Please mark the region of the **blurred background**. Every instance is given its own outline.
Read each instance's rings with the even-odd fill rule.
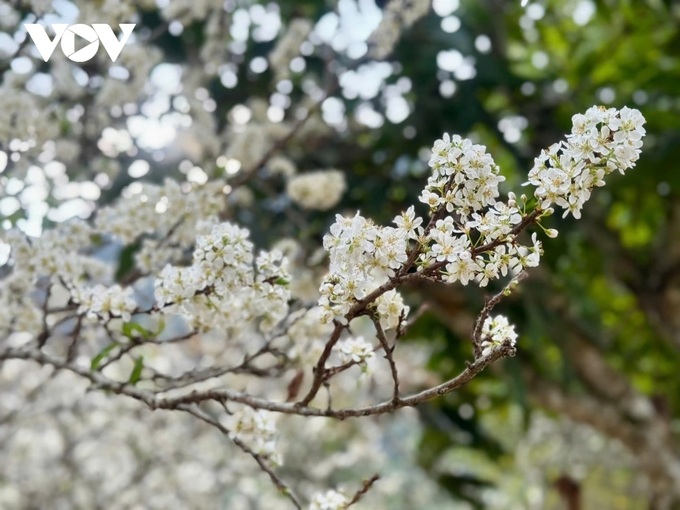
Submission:
[[[3,230],[18,227],[34,237],[52,225],[74,217],[90,218],[98,205],[109,204],[141,182],[161,182],[167,178],[199,184],[222,179],[230,206],[230,217],[250,229],[257,244],[266,246],[283,237],[294,238],[312,254],[337,213],[360,211],[384,225],[412,203],[422,213],[417,197],[427,177],[430,146],[444,132],[461,134],[487,146],[507,179],[503,189],[521,194],[535,155],[570,132],[572,116],[595,104],[640,108],[647,121],[642,158],[625,177],[612,175],[605,188],[597,189],[579,221],[554,217],[545,225],[559,229],[559,238],[545,241],[545,260],[500,308],[517,325],[518,356],[499,363],[461,390],[419,408],[410,419],[390,425],[392,438],[411,437],[410,455],[393,457],[428,488],[425,507],[403,496],[388,508],[680,509],[680,4],[671,0],[392,0],[405,13],[395,23],[398,39],[394,46],[369,37],[391,13],[389,2],[369,0],[258,1],[254,0],[162,0],[124,1],[0,1],[0,224]],[[405,340],[422,353],[431,382],[454,376],[470,356],[469,331],[490,289],[433,286],[409,288],[405,296],[413,308],[427,301],[428,310]],[[37,23],[137,23],[132,38],[114,64],[102,50],[90,63],[72,63],[57,49],[48,63],[41,60],[22,24]],[[290,175],[331,168],[341,170],[347,185],[341,200],[326,210],[311,210],[289,196]],[[115,253],[118,275],[123,281],[140,246],[127,246]],[[248,181],[231,194],[229,185],[253,168]],[[7,440],[0,443],[0,453],[19,455]],[[10,249],[0,242],[0,264]],[[259,508],[232,503],[224,508]],[[275,157],[258,163],[267,150]]]

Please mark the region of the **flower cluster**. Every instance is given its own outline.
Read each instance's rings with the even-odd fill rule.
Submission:
[[[361,335],[353,338],[351,337],[338,342],[335,348],[339,352],[341,363],[348,363],[353,362],[358,363],[362,363],[374,356],[373,348]]]
[[[39,282],[48,285],[48,298],[59,289],[79,304],[79,296],[91,296],[86,298],[89,302],[93,301],[92,292],[100,294],[93,306],[103,313],[100,317],[110,318],[107,308],[115,315],[128,317],[130,312],[135,308],[130,294],[119,287],[108,294],[102,292],[113,279],[113,270],[110,264],[91,256],[84,255],[81,251],[91,247],[92,228],[80,220],[72,220],[58,225],[38,238],[30,238],[17,230],[5,231],[1,238],[11,246],[10,262],[14,270],[0,282],[0,335],[10,331],[36,333],[42,329],[41,312],[37,307],[33,291]],[[93,281],[104,285],[96,290],[89,288]],[[90,310],[86,307],[83,312]]]
[[[314,210],[328,210],[337,205],[346,189],[346,182],[343,172],[336,170],[319,170],[291,177],[287,184],[286,190],[291,200],[305,209]]]
[[[18,80],[15,84],[8,80],[2,80],[6,82],[0,88],[0,144],[4,147],[11,146],[9,142],[14,139],[25,141],[30,145],[30,149],[37,151],[45,141],[58,137],[58,130],[54,123],[50,122],[48,112],[40,106],[37,97],[21,89],[25,84]]]
[[[398,327],[400,323],[408,314],[411,308],[404,304],[403,297],[395,290],[391,290],[376,298],[374,307],[377,311],[381,326],[385,330],[394,329]]]
[[[233,159],[239,162],[236,174],[240,171],[248,171],[255,167],[259,164],[263,154],[278,140],[286,136],[290,131],[290,127],[283,123],[273,123],[266,118],[266,102],[263,106],[259,101],[252,101],[249,110],[253,117],[246,125],[230,126],[226,133],[227,141],[227,147],[224,155],[228,160]],[[233,174],[228,171],[228,177]],[[260,111],[264,108],[265,114]]]
[[[469,139],[463,139],[457,135],[451,136],[445,133],[442,139],[436,141],[433,147],[429,165],[434,170],[419,200],[428,205],[432,211],[444,206],[449,213],[455,211],[460,214],[467,215],[484,207],[494,205],[499,194],[498,184],[506,179],[499,174],[498,167],[482,145],[473,144]]]
[[[498,186],[504,179],[495,163],[482,146],[473,144],[470,140],[446,134],[435,142],[429,163],[434,171],[419,200],[428,204],[433,212],[445,210],[449,214],[437,220],[425,240],[428,249],[422,251],[420,259],[423,264],[439,263],[445,264],[444,281],[450,283],[459,282],[466,286],[472,280],[485,287],[489,281],[538,264],[541,251],[540,242],[534,237],[532,247],[523,246],[517,242],[514,230],[522,222],[523,216],[514,193],[509,193],[507,202],[497,200],[499,193]]]
[[[294,162],[284,156],[273,156],[267,163],[267,167],[269,171],[272,175],[280,175],[286,177],[291,177],[296,174],[297,170]]]
[[[289,292],[286,287],[289,277],[286,268],[287,262],[279,251],[262,252],[253,263],[253,245],[249,240],[249,231],[229,223],[215,225],[210,233],[197,238],[191,267],[165,266],[155,284],[155,294],[158,306],[166,313],[178,313],[189,318],[194,327],[204,331],[210,329],[239,332],[249,324],[258,320],[261,331],[269,331],[288,314]]]
[[[138,269],[145,274],[156,274],[162,270],[169,261],[180,260],[183,254],[183,249],[179,246],[168,245],[163,248],[158,240],[152,239],[143,239],[139,250],[135,255],[135,264]]]
[[[535,195],[544,210],[555,204],[565,209],[564,217],[570,213],[576,218],[580,218],[583,205],[589,199],[593,188],[605,184],[604,177],[615,170],[623,173],[634,166],[639,157],[642,141],[645,131],[643,127],[645,120],[640,111],[626,107],[620,110],[598,106],[593,106],[584,113],[572,116],[573,125],[571,134],[567,136],[567,140],[554,144],[535,159],[534,167],[530,170],[528,183],[536,186]]]
[[[91,318],[99,317],[105,321],[115,317],[120,317],[124,320],[129,321],[137,306],[134,296],[134,290],[129,287],[123,288],[119,285],[114,285],[109,287],[99,284],[92,287],[74,287],[72,294],[73,301],[79,304],[78,313],[84,313]]]
[[[335,223],[331,226],[330,231],[324,238],[324,248],[328,251],[330,258],[330,271],[320,287],[321,296],[319,304],[324,311],[323,319],[327,321],[344,316],[349,310],[354,302],[363,298],[371,291],[383,283],[398,270],[407,259],[409,232],[402,228],[380,227],[357,213],[354,217],[348,218],[337,215]],[[382,309],[389,310],[398,317],[403,310],[395,310],[393,306],[387,306]],[[395,324],[394,318],[386,320],[391,324]]]
[[[308,19],[300,18],[296,18],[288,25],[287,30],[277,43],[274,49],[269,55],[269,61],[278,78],[283,79],[289,75],[289,65],[293,59],[299,55],[301,45],[306,39],[312,29],[312,24]]]
[[[225,196],[221,191],[223,185],[213,182],[204,186],[192,186],[187,183],[181,185],[175,181],[168,179],[162,185],[133,183],[124,192],[123,198],[114,205],[100,209],[95,220],[96,231],[108,234],[126,244],[133,243],[141,234],[153,234],[161,238],[171,233],[176,241],[187,246],[194,242],[195,236],[195,225],[199,220],[214,217],[224,209]]]
[[[35,335],[42,329],[42,312],[31,298],[30,294],[33,289],[32,285],[20,276],[13,275],[3,280],[0,288],[0,337],[5,338],[12,332],[16,332],[27,333]]]
[[[501,315],[493,317],[487,317],[484,322],[482,328],[482,355],[485,356],[489,354],[495,349],[505,344],[514,346],[516,342],[517,336],[513,325],[511,325],[506,317]]]
[[[471,281],[475,282],[481,287],[485,287],[491,281],[510,274],[516,274],[525,268],[538,266],[542,250],[542,245],[534,232],[532,236],[533,246],[525,246],[518,243],[513,239],[503,244],[499,244],[489,251],[482,254],[474,255],[469,249],[463,250],[452,256],[451,261],[447,263],[443,272],[444,280],[448,283],[459,282],[465,286]]]
[[[43,276],[58,275],[70,281],[79,281],[89,273],[99,279],[108,279],[111,274],[111,267],[93,258],[80,255],[80,251],[91,247],[93,229],[86,223],[81,220],[71,220],[60,224],[53,229],[47,231],[37,238],[30,238],[18,230],[11,230],[3,233],[3,240],[12,247],[11,258],[15,272],[32,282]]]
[[[269,459],[273,464],[281,464],[281,458],[277,451],[276,438],[276,428],[273,420],[270,414],[264,411],[259,410],[255,410],[249,407],[244,407],[236,412],[233,417],[232,434],[237,438],[242,441],[257,454]]]
[[[342,510],[346,509],[349,502],[346,496],[339,492],[334,490],[330,490],[325,493],[315,495],[310,503],[309,510]]]
[[[498,187],[505,179],[485,148],[459,136],[444,134],[443,138],[434,143],[429,164],[433,172],[419,199],[428,205],[433,214],[438,213],[439,217],[424,240],[425,248],[421,251],[420,260],[424,267],[436,263],[445,264],[444,281],[450,283],[459,282],[466,286],[472,280],[485,287],[489,281],[538,264],[541,251],[540,243],[534,237],[532,248],[518,244],[514,231],[522,221],[524,216],[514,194],[509,193],[507,203],[496,199],[500,195]]]

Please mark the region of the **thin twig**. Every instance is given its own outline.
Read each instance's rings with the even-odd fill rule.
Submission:
[[[302,505],[287,484],[277,475],[264,457],[253,450],[235,435],[231,434],[229,430],[218,421],[194,405],[182,405],[177,408],[188,413],[211,425],[230,438],[232,442],[256,461],[261,469],[267,473],[273,483],[281,494],[287,497],[292,503],[296,509],[302,510]]]
[[[332,349],[340,338],[343,329],[343,325],[337,321],[329,339],[326,343],[324,350],[320,356],[318,361],[314,369],[314,379],[311,387],[307,394],[296,404],[302,407],[307,406],[317,394],[321,386],[325,380],[326,372],[325,364],[331,354]]]
[[[385,353],[385,357],[389,364],[393,382],[393,395],[392,399],[394,403],[399,403],[399,379],[397,367],[393,357],[393,350],[389,345],[384,331],[380,323],[379,318],[374,315],[371,318],[376,330],[377,336]]]
[[[528,277],[528,273],[525,271],[521,271],[518,275],[511,280],[502,290],[487,300],[479,315],[476,320],[475,326],[472,337],[475,360],[482,355],[482,344],[483,340],[482,335],[483,324],[493,309],[503,298],[507,296],[514,287],[521,281]]]
[[[345,508],[347,508],[355,504],[368,492],[375,482],[377,482],[380,478],[379,474],[374,474],[371,478],[363,481],[362,486],[354,495],[348,503]]]
[[[125,395],[145,403],[150,409],[175,409],[184,404],[196,404],[208,401],[225,402],[229,401],[243,404],[253,408],[286,414],[306,416],[328,417],[343,420],[347,418],[386,414],[401,408],[414,406],[447,394],[468,383],[492,363],[504,357],[514,356],[515,348],[509,343],[505,343],[489,353],[467,364],[466,368],[457,376],[443,383],[400,399],[396,402],[392,400],[363,407],[339,409],[323,409],[290,403],[267,400],[250,394],[229,389],[214,389],[202,391],[193,391],[187,394],[170,397],[159,397],[152,392],[126,382],[112,380],[99,372],[92,371],[83,366],[72,363],[30,347],[10,348],[0,352],[0,360],[9,359],[17,359],[32,360],[42,365],[51,365],[57,368],[73,372],[92,382],[95,387],[110,391],[116,394]]]
[[[397,335],[400,338],[406,335],[410,329],[430,308],[430,304],[427,302],[423,302],[416,311],[416,312],[409,316],[409,320],[404,324],[400,324],[400,327],[398,328]]]
[[[42,313],[42,329],[38,337],[38,344],[41,349],[45,344],[50,335],[50,329],[48,325],[47,319],[48,315],[48,304],[51,294],[52,289],[52,285],[51,281],[48,281],[45,291],[45,295],[44,300],[41,307]]]

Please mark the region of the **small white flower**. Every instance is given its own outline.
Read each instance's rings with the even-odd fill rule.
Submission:
[[[305,209],[314,210],[328,210],[335,206],[340,200],[347,187],[344,173],[338,170],[318,170],[303,174],[292,176],[288,182],[286,190],[291,200]]]
[[[604,185],[604,177],[616,169],[622,174],[628,169],[634,167],[639,156],[645,131],[643,127],[645,120],[640,111],[625,107],[620,110],[595,106],[588,109],[585,114],[577,114],[572,117],[572,131],[565,141],[555,144],[535,159],[535,163],[529,174],[529,183],[536,186],[535,195],[544,210],[553,203],[565,209],[564,215],[571,214],[578,219],[583,205],[590,197],[590,192],[594,187]]]
[[[309,510],[343,510],[347,507],[349,500],[346,496],[341,493],[334,490],[330,490],[322,494],[316,494],[312,499]]]
[[[410,206],[406,211],[394,218],[394,222],[398,227],[400,229],[404,230],[410,239],[416,239],[421,235],[423,230],[421,226],[423,219],[419,217],[415,217],[415,211],[413,206]]]
[[[513,327],[505,316],[499,315],[494,317],[487,317],[483,323],[482,332],[482,338],[484,339],[482,343],[482,355],[485,356],[489,354],[495,349],[506,343],[515,347],[517,336]]]
[[[360,336],[341,341],[336,344],[336,348],[339,352],[340,358],[342,363],[356,362],[359,363],[364,362],[374,356],[373,346]]]
[[[260,410],[255,410],[249,407],[245,407],[235,412],[231,419],[231,433],[249,446],[256,453],[270,459],[274,464],[279,464],[281,459],[276,447],[276,427],[271,414],[266,411]]]

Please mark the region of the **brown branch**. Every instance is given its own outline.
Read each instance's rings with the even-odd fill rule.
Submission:
[[[356,503],[370,490],[374,483],[378,481],[381,477],[377,474],[374,474],[371,478],[363,481],[362,486],[354,495],[344,508],[348,508]]]
[[[374,315],[371,318],[375,327],[378,338],[385,353],[385,357],[389,364],[393,382],[393,391],[392,402],[399,403],[399,386],[400,386],[397,366],[393,357],[393,348],[390,348],[384,331],[380,323],[379,318]]]
[[[358,316],[366,313],[366,307],[383,294],[409,281],[425,279],[446,265],[447,261],[436,262],[421,272],[412,272],[406,273],[401,267],[394,276],[385,283],[371,292],[362,299],[357,301],[344,316],[347,324]],[[296,404],[302,407],[307,406],[317,394],[324,380],[326,373],[325,364],[331,354],[333,348],[339,339],[344,326],[337,321],[335,328],[326,344],[324,349],[314,369],[314,379],[310,389],[303,399]],[[523,218],[521,222],[514,226],[506,238],[493,241],[479,247],[473,248],[472,252],[473,256],[493,249],[506,242],[508,238],[516,236],[540,217],[545,212],[537,206],[532,212]],[[415,247],[404,266],[408,264],[417,249]],[[432,228],[433,222],[431,218],[427,228]]]
[[[430,304],[427,302],[423,302],[416,311],[415,313],[411,314],[408,321],[401,323],[397,331],[397,337],[400,338],[406,335],[410,329],[426,312],[430,310]]]
[[[51,294],[52,289],[52,285],[51,281],[48,281],[45,291],[45,295],[44,300],[41,306],[42,316],[42,328],[39,334],[37,339],[39,348],[42,348],[45,344],[50,335],[50,329],[47,322],[48,312],[48,304]]]
[[[308,405],[316,395],[325,379],[326,375],[326,370],[325,366],[326,362],[331,355],[332,349],[340,338],[341,332],[342,334],[343,325],[336,321],[335,327],[329,339],[326,343],[324,350],[320,356],[318,361],[314,369],[314,377],[311,388],[305,396],[296,404],[303,408]]]
[[[77,353],[78,344],[80,340],[84,315],[77,315],[75,326],[71,334],[72,337],[71,342],[68,348],[66,358],[67,361],[73,361]]]
[[[50,365],[56,368],[70,371],[87,379],[97,388],[107,390],[120,395],[125,395],[142,402],[152,409],[175,409],[184,404],[196,404],[207,401],[226,402],[237,402],[253,408],[286,414],[335,418],[341,420],[348,418],[384,414],[406,407],[413,407],[422,403],[447,394],[468,383],[488,366],[498,360],[515,354],[515,348],[509,344],[504,344],[485,356],[467,364],[466,368],[457,376],[441,384],[400,399],[396,403],[392,400],[363,407],[339,409],[325,409],[263,399],[247,393],[226,389],[217,389],[193,392],[173,397],[162,397],[149,390],[124,382],[113,380],[99,373],[30,347],[10,348],[0,352],[0,360],[11,359],[31,360],[43,365]]]
[[[277,475],[264,457],[254,451],[235,435],[231,434],[229,430],[208,414],[200,410],[197,406],[187,405],[182,405],[177,408],[182,410],[211,425],[230,438],[232,442],[256,461],[259,466],[269,477],[280,493],[288,498],[297,510],[302,510],[302,505],[287,484]]]
[[[193,330],[182,335],[165,340],[159,340],[156,338],[142,339],[144,338],[136,338],[130,339],[128,343],[122,344],[113,338],[113,335],[110,333],[111,340],[120,344],[120,348],[116,354],[102,362],[99,366],[98,370],[101,371],[108,366],[120,360],[124,356],[139,347],[146,345],[159,345],[177,343],[189,339],[198,333],[194,330]]]
[[[474,353],[475,359],[482,355],[482,344],[483,340],[482,335],[483,324],[495,306],[521,281],[525,279],[529,274],[522,270],[518,275],[511,280],[501,291],[487,300],[476,321],[472,336]]]
[[[156,380],[161,380],[167,384],[160,389],[156,390],[156,393],[163,393],[172,390],[179,389],[199,383],[209,379],[220,377],[229,373],[238,374],[244,373],[260,377],[277,376],[285,367],[282,362],[266,368],[259,368],[251,366],[253,362],[265,354],[275,354],[268,342],[267,344],[254,353],[246,356],[240,364],[232,366],[220,367],[212,367],[201,370],[194,369],[173,377],[156,371],[151,379]]]

